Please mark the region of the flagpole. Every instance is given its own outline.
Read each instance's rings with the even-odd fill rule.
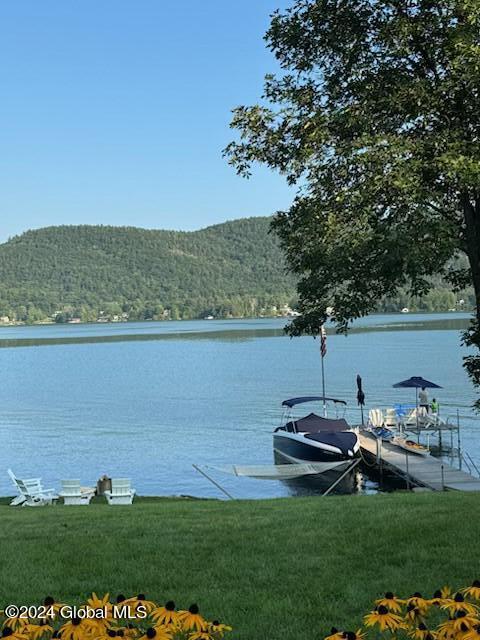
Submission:
[[[324,356],[325,355],[321,354],[321,362],[322,382],[322,395],[324,399],[323,401],[323,405],[324,417],[327,417],[327,411],[325,397],[325,379],[324,360]]]
[[[326,397],[325,386],[325,375],[324,360],[326,353],[326,332],[324,327],[322,324],[320,331],[320,338],[321,336],[320,345],[321,364],[322,382],[322,386],[323,406],[324,417],[327,417],[327,409],[325,397]]]

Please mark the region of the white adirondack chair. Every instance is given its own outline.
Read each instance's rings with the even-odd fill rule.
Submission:
[[[369,426],[376,428],[380,428],[384,426],[384,422],[383,411],[377,408],[378,409],[370,409],[369,414]]]
[[[61,480],[62,488],[60,495],[64,500],[64,504],[68,506],[78,506],[83,505],[88,506],[95,493],[95,489],[88,487],[81,487],[80,479],[75,479],[71,480]]]
[[[58,499],[54,489],[47,489],[43,488],[40,478],[18,479],[10,468],[8,473],[19,493],[10,504],[12,506],[22,505],[23,506],[42,506],[51,505],[54,500]]]
[[[396,428],[398,425],[398,420],[396,412],[394,408],[387,408],[385,413],[385,417],[384,421],[387,428]]]
[[[130,479],[122,478],[112,478],[112,486],[111,491],[107,489],[104,493],[109,505],[131,505],[136,492],[135,489],[131,488],[131,483]]]

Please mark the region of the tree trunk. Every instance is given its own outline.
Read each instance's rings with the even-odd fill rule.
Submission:
[[[469,331],[464,336],[464,341],[467,345],[474,346],[480,351],[480,200],[477,198],[473,200],[469,198],[468,194],[464,194],[462,198],[462,203],[465,225],[465,231],[466,251],[470,265],[475,296],[476,306],[475,320],[473,321]],[[464,365],[471,379],[476,386],[480,386],[480,354],[464,357]],[[476,408],[480,411],[480,399],[475,404]]]
[[[477,321],[480,325],[480,200],[476,200],[472,201],[466,193],[462,198],[463,209],[465,224],[465,231],[466,251],[469,261],[471,270],[476,302],[476,315]]]

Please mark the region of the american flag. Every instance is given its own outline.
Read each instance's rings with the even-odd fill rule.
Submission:
[[[326,357],[327,349],[327,336],[326,331],[323,325],[322,325],[320,333],[321,342],[320,345],[320,350],[322,358]]]

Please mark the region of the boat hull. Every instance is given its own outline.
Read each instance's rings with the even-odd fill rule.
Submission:
[[[353,455],[348,457],[337,451],[331,450],[320,442],[307,439],[304,435],[278,431],[273,435],[273,446],[276,453],[281,455],[290,462],[299,463],[305,462],[324,463],[326,470],[332,468],[332,463],[336,463],[335,467],[348,464],[354,459]],[[330,449],[335,449],[331,446]]]

